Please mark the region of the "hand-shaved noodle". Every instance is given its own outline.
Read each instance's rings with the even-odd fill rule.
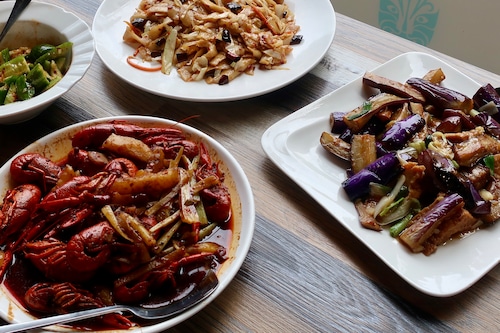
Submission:
[[[179,75],[185,82],[205,80],[208,84],[227,84],[242,73],[253,75],[256,67],[269,70],[274,69],[287,62],[287,57],[292,51],[292,45],[300,42],[302,37],[296,34],[300,28],[295,22],[295,16],[283,0],[142,0],[127,24],[123,38],[125,42],[136,47],[136,56],[143,61],[161,63],[162,73],[168,74],[170,68],[176,68]]]

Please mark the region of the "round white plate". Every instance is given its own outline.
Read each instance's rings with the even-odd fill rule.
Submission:
[[[292,53],[288,57],[287,62],[281,69],[266,71],[256,69],[253,76],[243,75],[226,85],[207,84],[203,81],[199,82],[184,82],[174,70],[170,75],[165,75],[160,72],[147,72],[136,69],[129,65],[125,59],[134,53],[134,48],[124,43],[122,38],[126,27],[124,21],[128,21],[139,4],[141,0],[104,0],[96,13],[93,23],[93,32],[96,43],[97,53],[108,68],[119,77],[135,87],[157,95],[182,100],[205,102],[230,101],[253,97],[273,91],[287,85],[303,76],[313,68],[323,57],[331,45],[335,33],[336,23],[335,12],[329,0],[285,0],[294,13],[298,24],[301,28],[298,34],[304,35],[301,44],[295,45]]]
[[[215,156],[215,161],[220,161],[220,168],[225,174],[225,183],[228,187],[231,195],[234,225],[232,242],[228,252],[228,259],[222,266],[218,273],[219,285],[215,292],[202,302],[175,317],[153,325],[125,331],[113,330],[114,333],[122,332],[133,333],[146,333],[159,332],[174,326],[194,315],[216,298],[229,284],[240,268],[249,250],[253,236],[255,221],[255,211],[253,195],[247,178],[242,168],[232,155],[219,143],[207,135],[194,128],[168,120],[154,117],[136,116],[123,116],[117,117],[103,118],[79,123],[59,130],[36,141],[18,153],[38,152],[49,158],[57,160],[67,154],[71,148],[71,137],[82,128],[94,124],[106,122],[113,120],[125,120],[134,124],[149,126],[170,126],[175,125],[186,133],[192,140],[204,142],[212,156]],[[0,287],[0,316],[5,320],[11,322],[21,322],[34,320],[9,294],[3,283]],[[13,186],[9,173],[9,167],[14,157],[0,168],[0,201],[7,190]]]

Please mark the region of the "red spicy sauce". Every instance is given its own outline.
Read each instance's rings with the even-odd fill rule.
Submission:
[[[56,314],[45,314],[27,310],[24,297],[29,288],[37,283],[47,281],[43,274],[36,269],[29,260],[25,259],[21,254],[16,254],[12,263],[5,276],[3,283],[15,300],[29,312],[36,317],[44,317]],[[178,299],[187,293],[187,291],[195,290],[197,285],[202,280],[206,273],[206,267],[183,267],[175,281],[179,282],[175,288],[168,283],[163,290],[156,290],[145,300],[139,304],[134,304],[145,306],[152,308],[167,305]],[[223,246],[227,250],[230,248],[233,235],[233,219],[231,218],[228,222],[221,224],[215,228],[213,232],[203,240],[213,242]],[[70,327],[75,329],[91,331],[117,329],[98,320],[92,319],[88,319],[80,322],[67,324],[62,326]],[[83,285],[90,290],[94,287],[105,283],[107,287],[112,288],[112,281],[106,281],[102,274],[97,274],[95,278]],[[131,320],[141,326],[147,326],[152,325],[161,321],[150,321],[141,319],[130,315]],[[209,267],[214,270],[218,271],[222,263],[215,262],[217,267]]]

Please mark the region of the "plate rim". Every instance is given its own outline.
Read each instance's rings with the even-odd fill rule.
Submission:
[[[246,259],[252,243],[255,230],[255,201],[250,183],[242,167],[233,155],[219,142],[209,135],[192,126],[172,120],[153,116],[131,115],[120,115],[93,119],[69,125],[48,134],[30,144],[21,150],[0,167],[0,177],[8,178],[8,168],[13,159],[21,154],[25,153],[46,142],[62,136],[66,137],[68,133],[87,126],[112,121],[128,121],[132,123],[158,123],[167,126],[174,125],[190,135],[194,135],[198,139],[208,144],[211,149],[215,150],[220,159],[224,161],[224,165],[230,173],[236,189],[240,198],[242,223],[237,247],[234,252],[235,258],[222,272],[223,280],[219,275],[219,286],[208,298],[178,315],[159,323],[148,326],[141,326],[128,330],[111,330],[115,333],[125,332],[136,333],[157,333],[181,323],[196,314],[217,298],[234,279]],[[32,317],[25,311],[19,307],[16,300],[9,298],[7,289],[1,281],[0,286],[0,301],[8,303],[8,308],[0,308],[0,317],[9,322],[16,322],[15,313],[26,318]],[[0,187],[3,192],[8,185]],[[245,229],[245,236],[241,235]],[[1,198],[5,193],[0,193]],[[58,330],[62,328],[57,325]],[[104,333],[109,331],[100,331]]]
[[[228,85],[220,86],[207,84],[203,81],[195,82],[185,82],[177,76],[173,78],[173,82],[160,91],[151,86],[145,87],[145,84],[151,84],[152,75],[161,73],[146,73],[135,70],[135,72],[128,69],[129,65],[124,64],[125,55],[116,55],[117,50],[113,56],[107,49],[108,45],[102,34],[98,33],[101,30],[110,31],[114,28],[102,23],[104,17],[111,14],[105,11],[111,2],[115,9],[134,3],[138,4],[140,0],[104,0],[98,8],[92,24],[92,29],[96,43],[96,50],[98,55],[103,62],[107,69],[124,81],[139,89],[158,96],[184,101],[199,102],[226,102],[246,99],[263,95],[282,88],[301,78],[313,69],[324,57],[333,42],[337,23],[335,11],[332,3],[328,0],[312,0],[321,2],[323,10],[317,10],[319,14],[328,16],[329,21],[322,29],[328,29],[327,36],[322,43],[316,44],[314,49],[317,53],[308,60],[305,65],[300,67],[297,73],[289,77],[282,78],[281,73],[279,80],[263,80],[265,84],[257,84],[251,80],[264,75],[268,72],[285,72],[288,64],[293,63],[293,56],[300,52],[296,50],[289,55],[287,64],[281,67],[285,70],[262,71],[256,70],[253,76],[246,75],[239,77]],[[133,13],[130,11],[120,17],[119,21],[128,20]],[[304,5],[300,0],[287,0],[291,7],[297,4]],[[300,22],[300,16],[294,11],[297,22],[303,31],[304,24]],[[315,36],[304,36],[314,41],[319,42],[319,38]],[[272,85],[266,87],[267,82],[275,81]],[[119,37],[120,42],[124,31],[124,26]],[[178,89],[172,93],[166,89]],[[127,55],[132,54],[133,49],[129,47],[130,51]],[[316,6],[311,6],[312,10],[316,10]],[[147,78],[138,81],[141,76]],[[117,41],[115,45],[123,45]],[[179,75],[175,72],[170,75]],[[182,88],[185,92],[179,93]],[[306,53],[303,59],[308,56]]]
[[[297,126],[306,126],[318,121],[325,121],[325,131],[328,127],[329,111],[322,110],[323,105],[337,96],[349,94],[354,89],[361,90],[363,74],[347,84],[342,86],[323,97],[271,125],[263,134],[261,140],[262,147],[271,161],[316,201],[336,220],[366,246],[391,269],[414,288],[428,295],[439,297],[447,297],[455,295],[464,291],[470,287],[497,265],[500,260],[500,255],[488,257],[488,262],[482,265],[480,271],[461,284],[457,284],[450,288],[438,288],[437,280],[443,276],[422,275],[417,277],[409,276],[398,267],[399,263],[393,262],[385,255],[366,242],[366,234],[375,232],[367,230],[362,230],[358,220],[357,225],[352,225],[344,220],[343,211],[334,211],[327,205],[332,203],[334,199],[325,198],[325,193],[321,191],[321,186],[301,179],[297,172],[304,172],[300,162],[288,145],[287,140],[299,130]],[[399,55],[369,71],[382,75],[386,75],[386,71],[396,64],[405,63],[409,65],[415,64],[409,62],[428,62],[441,65],[445,72],[466,80],[468,85],[479,88],[480,84],[475,81],[440,59],[432,55],[422,52],[408,52]],[[392,241],[387,232],[382,235],[388,243]],[[430,257],[426,257],[422,254],[410,254],[414,256],[423,256],[423,262]],[[317,132],[317,145],[320,146],[319,139],[321,132]],[[407,251],[401,244],[396,244],[401,247],[402,252]],[[359,101],[352,104],[353,108],[359,105]],[[360,232],[354,232],[354,228],[361,230]],[[345,169],[342,177],[345,179]],[[330,163],[335,163],[333,158]],[[441,248],[435,253],[440,253]],[[296,163],[293,167],[291,163]],[[340,188],[340,183],[336,184]],[[469,239],[474,239],[474,235]]]

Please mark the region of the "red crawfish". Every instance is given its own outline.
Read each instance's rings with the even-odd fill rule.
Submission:
[[[31,261],[35,267],[43,273],[46,278],[57,281],[84,282],[93,277],[96,271],[107,263],[111,256],[111,245],[114,240],[114,229],[106,222],[100,222],[83,230],[72,236],[70,240],[66,243],[53,238],[45,239],[29,242],[24,245],[24,249],[25,257]]]
[[[105,306],[104,302],[87,290],[78,287],[78,286],[68,282],[40,282],[29,288],[25,295],[24,300],[27,307],[32,310],[42,313],[58,313],[62,314],[81,310],[101,307]],[[114,329],[129,329],[135,324],[121,314],[108,314],[97,320],[102,320],[103,324],[108,325]]]
[[[224,175],[220,170],[218,165],[212,161],[205,145],[200,144],[200,166],[196,171],[197,180],[203,179],[211,175],[216,176],[220,181],[218,184],[200,191],[200,196],[203,202],[206,213],[208,217],[211,221],[220,223],[229,221],[231,217],[231,210],[232,212],[230,194],[226,186],[222,183],[224,179]]]
[[[76,176],[55,189],[44,197],[38,207],[46,212],[56,212],[69,207],[75,207],[85,203],[99,203],[103,204],[107,203],[110,199],[108,192],[109,187],[116,178],[103,171],[91,177],[85,176]]]
[[[31,215],[35,210],[42,197],[42,192],[37,186],[29,184],[22,184],[8,191],[4,199],[1,211],[0,212],[0,244],[4,244],[4,243],[8,237],[18,232],[29,222]]]
[[[105,140],[112,134],[131,137],[141,140],[154,135],[163,135],[170,138],[179,140],[184,138],[183,132],[179,129],[172,127],[167,127],[163,128],[159,127],[151,128],[143,127],[135,125],[122,121],[113,121],[111,122],[98,124],[84,128],[78,132],[73,136],[72,143],[73,147],[85,149],[93,147],[100,147]]]
[[[61,171],[61,167],[49,159],[37,153],[28,153],[17,156],[12,162],[10,166],[10,173],[13,180],[19,184],[25,184],[30,183],[38,185],[45,192],[51,189],[57,182]]]

